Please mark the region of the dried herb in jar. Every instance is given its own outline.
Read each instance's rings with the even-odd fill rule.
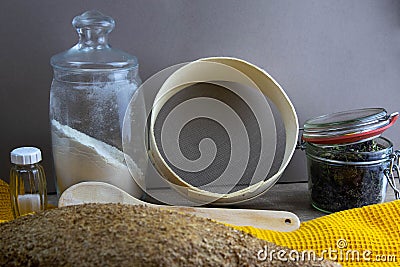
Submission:
[[[390,163],[389,157],[392,152],[392,145],[390,141],[382,137],[356,144],[323,146],[308,143],[306,148],[308,164],[309,184],[309,189],[313,206],[325,212],[332,212],[374,204],[383,202],[386,195],[387,181],[383,171],[389,167]]]

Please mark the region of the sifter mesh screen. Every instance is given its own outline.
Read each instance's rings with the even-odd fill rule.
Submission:
[[[190,185],[208,191],[216,193],[229,193],[237,191],[267,179],[277,173],[283,160],[285,145],[285,129],[279,113],[273,104],[265,96],[259,93],[245,100],[239,92],[257,92],[248,88],[237,88],[237,85],[224,83],[224,84],[202,82],[188,86],[168,98],[159,111],[154,124],[154,136],[158,151],[165,162],[178,177]],[[218,105],[224,108],[229,107],[243,124],[245,131],[235,139],[231,136],[239,133],[239,127],[228,119],[218,120],[211,116],[203,116],[202,113],[207,110],[218,110]],[[169,127],[175,128],[174,133],[179,132],[178,136],[163,132],[163,128],[170,115],[185,116],[189,111],[198,115],[186,120],[175,117],[168,121],[173,124],[179,121],[185,121],[184,126],[178,123]],[[243,150],[243,160],[239,154],[238,158],[244,161],[244,164],[233,162],[227,177],[221,178],[232,160],[232,153],[238,153],[234,148],[241,145],[247,149],[248,158]],[[189,110],[177,109],[181,112],[174,112],[181,104],[195,99],[199,100],[211,99],[216,101],[204,101],[201,110],[194,110],[196,105],[187,105]],[[165,143],[178,145],[173,152],[166,153]],[[262,105],[253,105],[250,99],[260,98],[260,94],[263,99]],[[180,164],[184,159],[190,166],[186,169]],[[211,141],[212,143],[201,143],[205,140]],[[239,177],[232,177],[229,173],[237,175]],[[261,171],[255,171],[261,166]],[[243,144],[247,142],[247,147]]]

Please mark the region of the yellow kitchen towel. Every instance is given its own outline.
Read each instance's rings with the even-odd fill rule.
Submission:
[[[301,255],[294,254],[289,259],[301,258],[316,255],[316,258],[323,258],[332,260],[338,262],[344,266],[400,266],[400,200],[391,202],[366,206],[362,208],[357,208],[335,213],[302,223],[300,229],[288,233],[257,229],[253,227],[244,227],[232,226],[236,229],[244,231],[265,240],[300,251],[306,251]],[[259,251],[259,257],[264,260],[268,260],[272,254],[280,252],[271,251]]]
[[[12,220],[13,218],[10,196],[9,187],[7,183],[0,179],[0,223],[4,221]]]

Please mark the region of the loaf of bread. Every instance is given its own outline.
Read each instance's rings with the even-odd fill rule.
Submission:
[[[270,258],[268,252],[283,250],[289,252],[289,248],[283,248],[210,220],[190,215],[140,206],[134,206],[118,204],[86,204],[49,210],[32,215],[28,215],[0,225],[0,266],[339,266],[335,263],[326,261],[316,261],[302,260],[298,261],[279,259],[275,256]]]

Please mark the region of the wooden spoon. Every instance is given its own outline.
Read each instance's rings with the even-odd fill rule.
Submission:
[[[212,219],[216,221],[239,226],[251,226],[264,229],[286,232],[292,231],[298,229],[300,225],[300,220],[295,214],[285,211],[259,210],[243,209],[210,208],[158,205],[148,203],[135,198],[117,187],[107,183],[101,182],[81,182],[70,187],[63,192],[59,200],[58,207],[88,203],[118,203],[136,205],[143,205],[158,208],[193,214],[198,216]]]

